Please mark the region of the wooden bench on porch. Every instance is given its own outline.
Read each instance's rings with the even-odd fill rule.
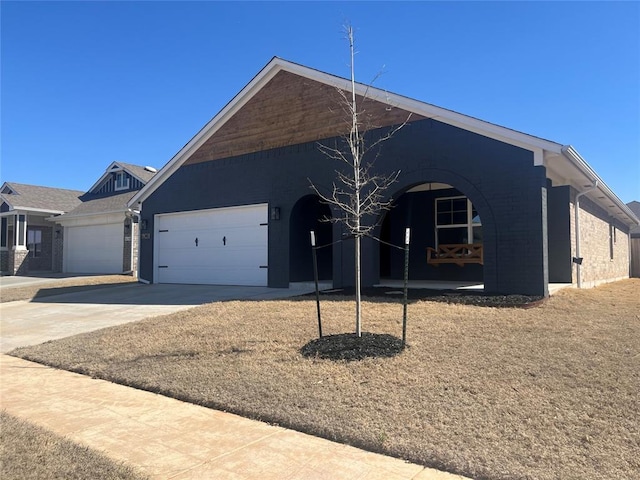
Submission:
[[[441,244],[436,248],[428,247],[426,254],[428,263],[436,267],[440,264],[455,264],[461,267],[467,264],[483,264],[483,244]]]

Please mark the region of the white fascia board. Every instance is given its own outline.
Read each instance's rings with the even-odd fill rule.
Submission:
[[[41,209],[29,207],[15,206],[9,205],[10,209],[12,209],[7,212],[1,212],[0,216],[11,216],[17,214],[38,214],[59,215],[64,213],[64,211],[53,210],[47,209]]]
[[[71,217],[66,216],[52,217],[46,219],[66,227],[71,226],[93,225],[100,224],[109,224],[122,222],[126,217],[126,210],[118,210],[116,211],[104,212],[71,216]]]
[[[117,171],[122,168],[118,163],[117,161],[113,161],[107,168],[105,172],[87,191],[88,192],[92,192],[108,175],[114,171]],[[121,167],[118,169],[113,169],[114,166]]]
[[[570,145],[562,146],[562,153],[592,184],[597,182],[597,190],[606,196],[621,212],[625,216],[632,222],[628,225],[636,225],[640,224],[640,220],[633,212],[610,188],[598,175],[576,150]]]
[[[122,214],[126,215],[129,209],[120,209],[116,210],[102,212],[88,213],[72,215],[66,214],[47,218],[49,220],[63,224],[68,221],[85,218],[105,216],[115,215]]]
[[[350,80],[326,73],[275,57],[213,118],[127,203],[129,207],[141,203],[172,174],[180,167],[185,160],[201,146],[261,89],[269,81],[282,70],[344,90],[350,90],[351,86]],[[562,145],[490,123],[449,110],[378,89],[361,83],[355,83],[356,94],[429,118],[506,143],[534,152],[541,149],[552,151],[559,154]]]
[[[356,94],[404,110],[479,134],[491,138],[529,150],[534,151],[540,149],[552,151],[559,153],[562,145],[557,143],[494,124],[404,96],[392,93],[361,83],[355,83]],[[350,80],[339,77],[283,60],[278,59],[283,69],[295,74],[341,89],[350,91],[351,87]]]
[[[4,187],[8,187],[11,191],[13,194],[14,190],[6,181],[0,186],[0,192],[6,188]]]

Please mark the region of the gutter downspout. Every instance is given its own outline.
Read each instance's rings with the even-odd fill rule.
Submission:
[[[138,276],[138,282],[149,285],[151,282],[140,277],[140,231],[138,228],[137,242],[138,240],[138,255],[136,261],[136,269]],[[138,225],[140,226],[141,220],[141,213],[140,211],[129,208],[128,211],[130,214],[136,217],[138,221]],[[133,240],[132,242],[132,257],[133,255]],[[133,226],[132,229],[133,232]]]
[[[582,288],[581,269],[582,260],[580,245],[580,218],[579,214],[580,206],[580,198],[598,187],[598,180],[595,180],[589,188],[577,194],[575,200],[575,233],[576,237],[575,246],[576,244],[575,256],[573,260],[576,265],[577,288]]]

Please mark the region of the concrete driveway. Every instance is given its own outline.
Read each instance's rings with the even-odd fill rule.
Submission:
[[[153,316],[167,314],[210,302],[241,299],[262,300],[291,297],[307,292],[303,289],[282,289],[258,287],[192,285],[161,285],[125,284],[76,293],[70,293],[26,301],[19,301],[0,304],[0,353],[5,353],[17,347],[37,344],[77,334],[134,321]]]

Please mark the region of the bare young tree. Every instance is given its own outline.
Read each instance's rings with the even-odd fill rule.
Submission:
[[[366,139],[366,132],[375,126],[365,124],[365,113],[356,94],[354,57],[355,53],[353,27],[345,26],[350,49],[350,92],[338,88],[343,109],[350,125],[348,134],[344,135],[334,146],[320,144],[319,148],[327,157],[345,164],[342,170],[338,169],[330,192],[323,193],[311,182],[311,187],[322,200],[341,214],[329,220],[343,225],[350,236],[354,237],[355,249],[356,336],[361,337],[362,331],[361,308],[361,238],[370,234],[376,226],[381,212],[391,207],[391,200],[385,200],[385,192],[399,175],[401,171],[385,174],[374,173],[373,167],[380,152],[381,143],[391,138],[408,120],[374,140]],[[362,98],[363,102],[367,97],[368,87]]]

